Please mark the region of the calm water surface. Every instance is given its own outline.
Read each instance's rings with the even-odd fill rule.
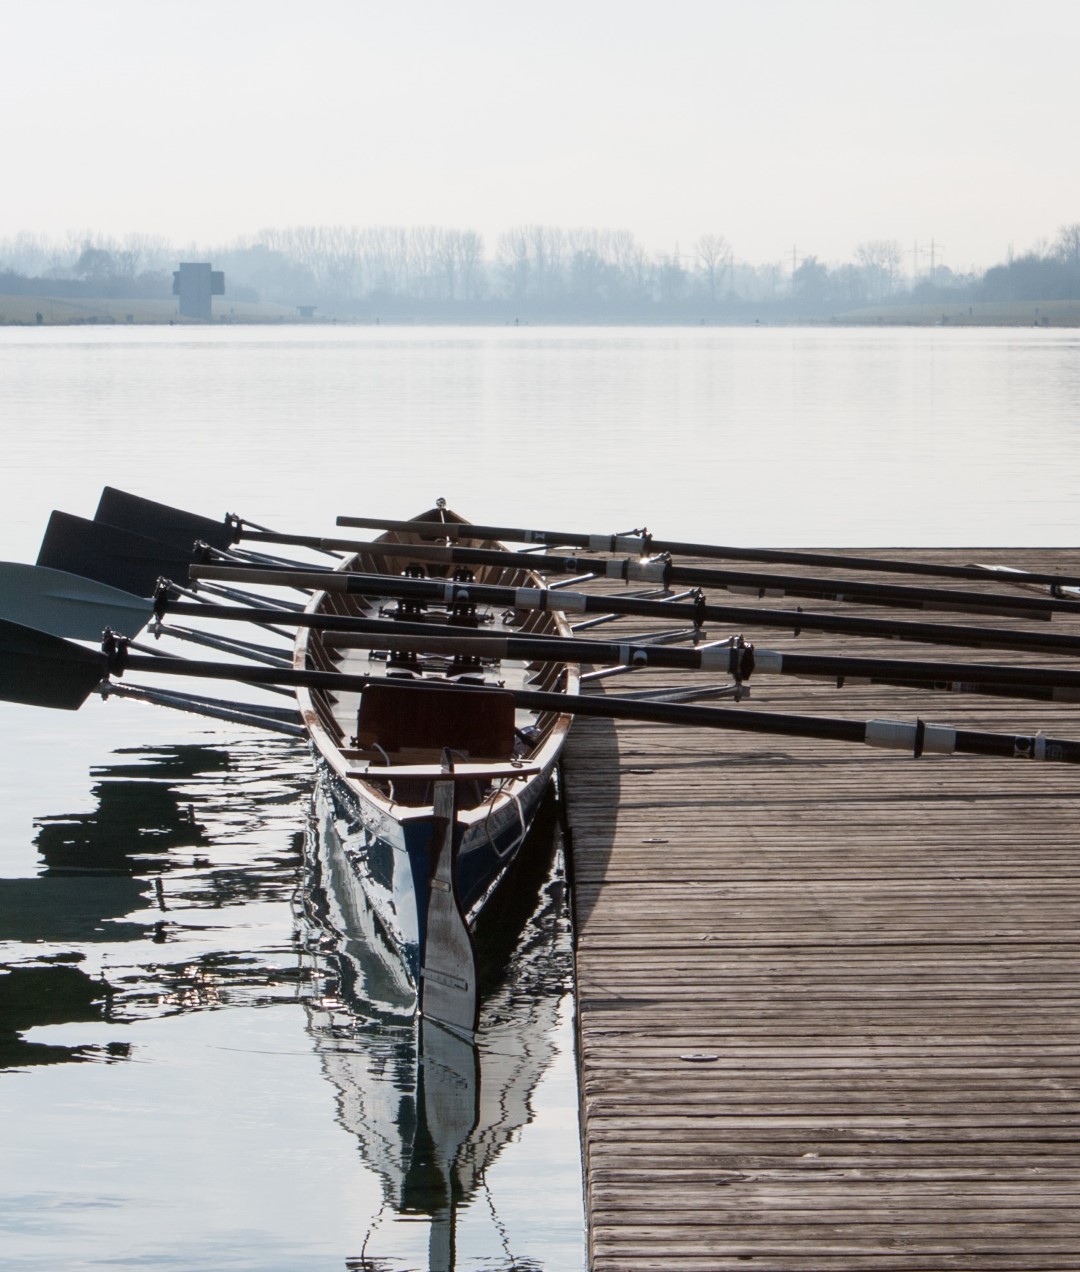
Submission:
[[[214,516],[229,510],[278,529],[329,533],[336,513],[412,514],[440,495],[473,520],[603,532],[645,525],[665,538],[793,545],[1076,544],[1080,479],[1080,334],[1043,330],[294,329],[0,329],[0,398],[5,440],[0,558],[33,561],[51,508],[91,516],[104,483]],[[327,923],[326,883],[312,868],[310,767],[297,744],[119,701],[89,703],[75,716],[0,704],[0,1080],[0,1260],[5,1268],[428,1268],[446,1234],[445,1198],[415,1164],[418,1065],[415,1034],[386,1001],[375,972],[343,957]],[[567,908],[556,841],[546,871],[532,883],[533,913],[489,998],[487,1041],[476,1056],[444,1055],[439,1073],[482,1094],[453,1221],[458,1268],[570,1270],[583,1264]]]

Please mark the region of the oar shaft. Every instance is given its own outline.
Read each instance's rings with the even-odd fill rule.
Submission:
[[[594,575],[630,582],[643,581],[700,586],[764,596],[782,597],[787,595],[811,599],[880,604],[915,609],[963,610],[1047,619],[1055,612],[1080,614],[1080,601],[1050,598],[1016,597],[957,590],[851,580],[795,576],[682,565],[676,562],[630,558],[619,559],[550,555],[513,556],[502,550],[421,544],[409,545],[374,542],[362,546],[362,552],[374,557],[437,561],[452,564],[529,568],[549,574]]]
[[[516,705],[524,710],[721,729],[852,742],[912,750],[912,754],[965,752],[976,754],[1080,763],[1080,742],[1029,735],[994,734],[953,729],[947,726],[880,720],[862,721],[666,703],[654,703],[603,696],[585,697],[540,691],[499,689],[499,693],[511,692]],[[125,668],[167,674],[233,680],[255,684],[280,684],[359,693],[376,677],[294,669],[238,666],[128,654]],[[423,681],[410,687],[410,691],[423,691]],[[493,692],[482,687],[471,687],[468,692]]]
[[[292,625],[334,633],[338,638],[333,642],[337,647],[380,648],[471,654],[492,658],[511,658],[527,661],[629,662],[642,665],[691,670],[732,670],[732,647],[728,644],[711,644],[692,649],[630,642],[607,642],[567,637],[539,637],[482,629],[465,629],[448,624],[400,621],[325,613],[307,612],[280,617],[276,611],[222,607],[212,610],[200,605],[164,600],[162,613],[260,624],[271,617],[281,625]]]
[[[801,565],[813,568],[833,568],[985,581],[993,576],[993,570],[980,566],[914,561],[836,553],[741,547],[659,539],[645,533],[605,535],[461,523],[423,522],[348,516],[339,516],[336,523],[342,526],[390,531],[405,531],[434,539],[443,538],[449,541],[488,539],[533,545],[581,547],[593,552],[660,552],[708,559],[753,561],[764,563]],[[1080,575],[1023,570],[1014,574],[1016,581],[1057,587],[1080,586]]]
[[[474,583],[466,584],[339,571],[301,572],[234,567],[192,565],[189,571],[191,578],[228,581],[450,603],[461,600],[520,609],[560,610],[569,613],[597,613],[721,623],[794,632],[815,631],[877,639],[881,638],[969,647],[1080,656],[1080,639],[1069,634],[899,620],[887,620],[850,615],[809,613],[802,611],[649,600],[535,588],[520,588]]]
[[[943,683],[955,688],[965,685],[992,685],[1080,690],[1080,671],[935,661],[872,658],[780,652],[722,642],[690,648],[552,636],[528,636],[482,628],[467,632],[448,624],[402,621],[308,612],[280,619],[275,611],[221,607],[215,610],[189,603],[165,601],[165,613],[259,624],[272,617],[282,625],[296,625],[336,634],[335,647],[386,648],[537,661],[572,661],[593,664],[614,662],[633,665],[722,672],[747,678],[758,673],[823,678],[839,677],[891,684]]]

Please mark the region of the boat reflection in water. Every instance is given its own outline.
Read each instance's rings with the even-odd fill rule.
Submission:
[[[223,746],[180,744],[131,747],[94,768],[93,810],[34,817],[38,875],[0,879],[0,1071],[63,1063],[126,1059],[132,1053],[123,1033],[133,1021],[228,1005],[267,1005],[295,1000],[298,978],[288,910],[301,861],[297,831],[311,786],[302,748],[291,742],[254,736]],[[32,1041],[25,1034],[41,1026],[115,1025],[115,1038],[103,1043]],[[262,924],[258,945],[250,913],[280,906],[283,930]],[[209,924],[197,918],[208,911],[221,921]]]
[[[309,1025],[325,1073],[336,1089],[339,1122],[358,1142],[364,1160],[382,1181],[384,1206],[395,1219],[376,1218],[359,1255],[347,1262],[348,1269],[397,1269],[404,1266],[368,1251],[405,1237],[386,1230],[403,1222],[428,1225],[427,1264],[431,1272],[448,1272],[456,1267],[457,1221],[480,1196],[493,1209],[488,1223],[499,1224],[486,1184],[486,1172],[533,1118],[533,1094],[558,1052],[557,1016],[573,984],[565,883],[553,799],[545,809],[504,886],[504,896],[484,912],[500,919],[476,931],[481,983],[480,1027],[473,1043],[415,1015],[415,992],[400,969],[400,958],[381,937],[371,913],[359,911],[358,890],[347,886],[342,846],[328,805],[318,799],[310,838],[312,878],[303,892],[311,942],[319,947],[320,983],[308,1005]],[[541,1263],[509,1258],[502,1268],[540,1268]]]
[[[569,1021],[573,957],[554,808],[546,808],[507,880],[504,923],[477,932],[483,998],[477,1046],[415,1019],[415,992],[396,953],[380,941],[370,914],[353,907],[328,809],[312,801],[310,767],[303,749],[288,741],[243,735],[224,746],[185,744],[133,748],[96,767],[92,810],[35,816],[36,877],[0,878],[0,1075],[51,1071],[52,1086],[27,1082],[21,1101],[27,1124],[48,1119],[57,1091],[64,1093],[75,1142],[111,1144],[116,1133],[113,1110],[135,1088],[141,1101],[152,1090],[162,1126],[181,1125],[193,1115],[183,1079],[193,1047],[250,1048],[251,1009],[276,1008],[275,1045],[295,1045],[294,1012],[302,1016],[301,1053],[314,1049],[336,1095],[338,1121],[358,1146],[356,1206],[333,1207],[332,1230],[313,1235],[311,1252],[371,1272],[482,1267],[492,1272],[582,1266],[580,1168]],[[160,1216],[183,1205],[183,1242],[200,1251],[215,1229],[199,1220],[200,1185],[178,1184],[176,1171],[162,1167],[125,1182],[147,1205],[130,1207],[109,1241],[152,1245]],[[91,1225],[100,1203],[96,1178],[86,1184],[86,1207],[63,1211],[50,1236],[60,1266],[82,1256],[80,1221]],[[276,1115],[263,1101],[281,1090],[271,1051],[261,1052],[246,1106],[262,1120]],[[110,1098],[84,1099],[85,1063],[108,1063],[115,1075]],[[221,1151],[248,1152],[247,1113],[220,1137]],[[341,1184],[339,1155],[311,1168],[329,1191]],[[271,1267],[283,1227],[269,1225],[259,1256]],[[212,1011],[214,1031],[186,1032],[183,1021]],[[544,1213],[531,1206],[533,1179],[545,1174]],[[338,1138],[324,1122],[310,1131],[312,1144]],[[212,1063],[202,1078],[211,1093],[218,1082]],[[292,1066],[296,1052],[282,1049],[282,1066]],[[144,1061],[137,1079],[129,1061]]]

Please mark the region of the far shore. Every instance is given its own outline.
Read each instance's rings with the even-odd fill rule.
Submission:
[[[744,304],[719,308],[709,315],[699,315],[690,307],[654,314],[591,311],[537,314],[524,307],[517,316],[508,301],[495,312],[441,306],[428,310],[399,301],[382,313],[361,314],[257,302],[231,302],[227,298],[214,302],[212,324],[232,325],[302,324],[385,325],[537,326],[574,325],[619,326],[821,326],[1080,327],[1080,300],[970,303],[885,304],[832,313],[793,312]],[[0,326],[153,325],[206,325],[180,315],[176,299],[146,300],[44,297],[0,295]]]

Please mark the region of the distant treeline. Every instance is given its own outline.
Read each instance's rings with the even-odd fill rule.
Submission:
[[[226,274],[226,299],[315,306],[323,313],[349,317],[459,316],[465,318],[728,318],[734,320],[771,312],[794,316],[824,316],[872,305],[950,301],[1036,301],[1080,298],[1080,225],[1063,226],[1054,242],[994,266],[982,274],[959,274],[938,263],[914,277],[903,272],[904,252],[894,239],[859,243],[850,262],[828,264],[811,255],[758,266],[739,260],[723,234],[707,234],[684,250],[649,254],[629,231],[524,225],[500,234],[490,254],[479,232],[439,227],[303,226],[268,230],[228,244],[175,246],[154,235],[129,235],[120,240],[89,232],[74,232],[59,240],[26,232],[0,242],[0,293],[157,299],[171,295],[172,271],[180,260],[209,260]]]

